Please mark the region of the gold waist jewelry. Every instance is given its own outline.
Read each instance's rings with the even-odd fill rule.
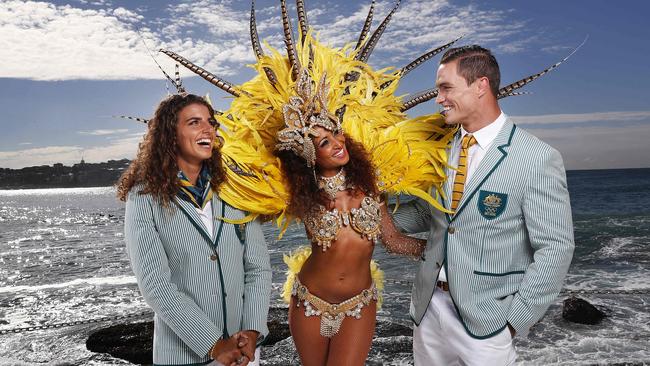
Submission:
[[[366,196],[363,199],[359,208],[354,208],[349,211],[340,211],[335,208],[328,212],[321,204],[306,217],[305,225],[312,238],[312,242],[316,242],[325,252],[331,245],[342,226],[349,226],[363,237],[374,242],[380,237],[380,223],[381,217],[380,204],[376,199]]]
[[[301,301],[305,308],[305,316],[321,316],[320,333],[323,337],[330,338],[338,333],[343,320],[347,316],[353,317],[357,319],[361,319],[361,311],[363,307],[368,305],[372,300],[377,301],[378,297],[378,293],[374,280],[369,289],[365,289],[360,293],[338,304],[332,304],[310,293],[307,287],[300,283],[299,279],[296,277],[291,294],[298,298],[297,306],[299,308]]]

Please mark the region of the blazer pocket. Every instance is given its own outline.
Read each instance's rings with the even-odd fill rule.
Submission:
[[[525,272],[522,270],[518,270],[500,273],[496,273],[477,271],[473,271],[472,286],[475,293],[490,294],[489,297],[497,299],[511,295],[518,291]]]
[[[487,272],[477,271],[476,270],[472,272],[476,275],[483,276],[500,277],[518,274],[524,274],[525,272],[524,270],[508,271],[510,272],[498,273]]]

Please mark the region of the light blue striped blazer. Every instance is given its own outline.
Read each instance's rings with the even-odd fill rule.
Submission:
[[[125,240],[132,267],[142,294],[155,313],[154,324],[153,363],[162,365],[202,363],[209,361],[208,352],[212,345],[221,337],[231,335],[237,331],[250,329],[260,332],[260,340],[268,334],[267,322],[271,285],[271,274],[269,256],[259,222],[255,221],[247,224],[245,228],[215,220],[212,232],[208,232],[193,205],[176,197],[168,208],[163,208],[151,195],[138,193],[142,188],[136,186],[130,192],[126,203],[125,226]],[[213,217],[244,218],[244,213],[226,204],[215,195],[211,201]],[[219,260],[212,260],[214,241]]]
[[[560,290],[571,261],[574,247],[572,218],[565,173],[561,156],[555,149],[516,126],[508,119],[467,184],[455,215],[445,214],[418,200],[401,206],[394,218],[399,227],[408,232],[429,232],[427,246],[414,282],[410,312],[415,323],[419,324],[424,316],[433,294],[440,269],[444,262],[452,300],[467,333],[476,338],[488,338],[500,332],[509,322],[519,334],[526,335],[529,328],[541,318]],[[439,199],[446,208],[450,207],[452,183],[449,179],[444,188],[447,200]],[[449,149],[449,162],[456,161],[459,149]],[[460,144],[458,135],[452,145]]]

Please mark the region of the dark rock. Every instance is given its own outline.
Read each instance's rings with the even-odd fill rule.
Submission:
[[[563,305],[562,317],[566,320],[577,323],[593,325],[598,323],[607,316],[604,312],[600,310],[585,300],[573,296],[564,300]]]
[[[283,340],[291,336],[288,324],[277,320],[269,320],[267,324],[269,329],[269,333],[267,337],[264,341],[264,346],[270,346]]]
[[[122,359],[138,364],[152,364],[153,321],[128,324],[123,324],[115,325],[102,329],[91,334],[86,342],[86,346],[89,351],[101,353],[107,353],[114,357]]]
[[[288,308],[269,308],[268,320],[267,325],[269,329],[269,333],[267,337],[264,341],[264,346],[271,346],[291,336],[289,329],[288,320]]]

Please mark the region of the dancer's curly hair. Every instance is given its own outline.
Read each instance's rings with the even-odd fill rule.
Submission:
[[[129,191],[136,185],[144,185],[141,194],[150,194],[160,201],[163,206],[167,206],[179,190],[180,184],[177,176],[179,169],[177,162],[177,158],[179,151],[176,133],[178,115],[183,108],[192,104],[198,104],[206,106],[213,117],[216,112],[204,98],[193,94],[175,94],[161,101],[156,110],[154,116],[148,123],[148,130],[143,140],[139,145],[137,156],[119,179],[117,189],[117,196],[122,201],[126,201]],[[211,175],[211,187],[216,192],[226,176],[222,163],[220,148],[213,148],[212,157],[206,161]]]
[[[281,168],[289,189],[290,199],[288,206],[288,214],[298,218],[304,218],[317,203],[327,207],[329,199],[323,191],[319,189],[314,177],[314,170],[306,165],[306,161],[289,150],[282,150],[274,152],[281,162]],[[345,139],[345,145],[350,157],[348,162],[345,166],[346,180],[353,185],[357,191],[367,195],[377,195],[377,191],[374,170],[368,154],[362,144],[355,141],[346,134]]]

